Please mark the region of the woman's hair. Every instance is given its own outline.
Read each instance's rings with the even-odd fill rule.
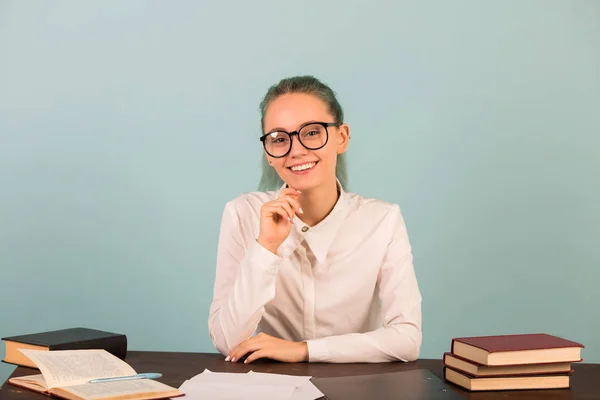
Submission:
[[[333,116],[336,123],[344,123],[344,116],[342,108],[337,100],[334,92],[326,85],[312,76],[297,76],[283,79],[278,83],[270,87],[260,105],[261,119],[261,133],[264,129],[264,119],[267,109],[271,102],[283,94],[298,93],[312,94],[322,100],[328,107],[330,112]],[[262,157],[262,176],[259,185],[259,190],[264,191],[275,190],[282,186],[283,182],[275,170],[269,164],[266,157]],[[343,188],[347,186],[347,175],[345,154],[343,153],[338,155],[336,165],[336,176]]]

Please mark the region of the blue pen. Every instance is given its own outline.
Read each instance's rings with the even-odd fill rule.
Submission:
[[[117,377],[101,378],[90,380],[89,383],[99,383],[104,382],[121,381],[125,380],[146,379],[154,379],[159,378],[163,375],[159,373],[142,373],[140,374],[125,376]]]

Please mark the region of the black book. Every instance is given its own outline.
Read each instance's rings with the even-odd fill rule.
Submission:
[[[5,342],[6,352],[3,362],[33,368],[37,368],[35,364],[18,350],[22,349],[47,350],[47,351],[62,350],[103,349],[121,359],[126,358],[127,348],[127,335],[80,327],[73,328],[7,337],[0,339]]]

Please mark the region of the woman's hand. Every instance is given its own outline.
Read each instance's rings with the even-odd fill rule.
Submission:
[[[236,362],[249,353],[244,363],[250,363],[255,360],[261,358],[267,358],[284,362],[299,362],[308,361],[308,348],[306,342],[293,342],[273,337],[263,333],[259,334],[239,344],[227,357],[225,361]]]
[[[300,192],[291,188],[286,188],[280,191],[279,197],[275,200],[266,203],[261,207],[260,218],[260,230],[258,239],[258,243],[273,253],[276,254],[279,247],[288,236],[291,230],[291,228],[296,212],[302,213],[298,199]]]

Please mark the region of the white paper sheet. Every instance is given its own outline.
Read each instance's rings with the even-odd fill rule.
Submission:
[[[185,393],[188,400],[197,399],[231,400],[242,398],[249,400],[267,399],[272,400],[314,400],[324,395],[311,383],[310,376],[297,376],[266,373],[259,373],[251,371],[247,373],[224,373],[205,370],[205,371],[184,382],[179,389]]]
[[[308,381],[293,393],[290,399],[293,400],[313,400],[318,399],[325,396],[312,382]]]

